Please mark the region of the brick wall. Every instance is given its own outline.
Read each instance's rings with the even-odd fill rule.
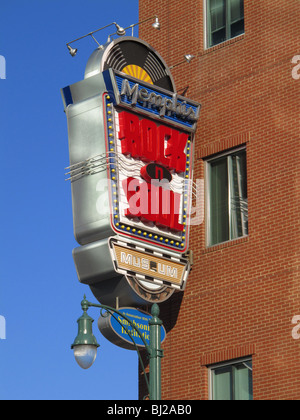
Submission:
[[[161,306],[163,322],[169,333],[163,346],[165,354],[162,365],[162,381],[163,399],[208,399],[208,365],[243,356],[253,355],[253,383],[254,399],[300,399],[300,342],[292,338],[292,317],[300,314],[299,227],[300,190],[299,163],[299,115],[300,81],[292,77],[292,58],[300,52],[300,0],[245,0],[245,34],[208,50],[204,49],[204,8],[202,0],[140,0],[140,21],[157,13],[162,29],[158,32],[146,24],[140,26],[140,37],[150,43],[162,55],[170,66],[182,61],[184,54],[190,53],[197,56],[191,63],[175,67],[173,74],[178,92],[186,90],[186,96],[203,104],[196,139],[196,159],[194,179],[204,179],[204,159],[213,154],[246,143],[249,214],[249,237],[208,248],[205,244],[205,223],[192,227],[190,247],[194,252],[194,265],[184,294],[178,294]],[[145,394],[141,380],[141,397]]]

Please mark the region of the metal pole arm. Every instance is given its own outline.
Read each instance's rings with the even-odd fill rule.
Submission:
[[[82,36],[67,43],[66,45],[68,45],[72,43],[82,39],[88,36],[92,36],[95,33],[101,30],[105,29],[114,24],[115,26],[116,24],[116,22],[113,22],[103,27],[88,33],[88,34]]]
[[[119,315],[128,322],[131,327],[135,330],[140,338],[141,338],[149,356],[151,352],[150,347],[143,336],[138,329],[127,316],[122,313],[116,309],[112,307],[105,305],[99,304],[95,304],[88,301],[87,301],[84,296],[84,300],[82,302],[82,308],[84,311],[84,305],[86,305],[89,307],[94,307],[99,308],[108,312],[113,316],[115,313]],[[122,324],[120,322],[116,317],[114,317],[117,321],[126,331],[128,333],[125,326]]]

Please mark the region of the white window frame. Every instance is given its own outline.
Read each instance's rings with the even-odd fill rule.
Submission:
[[[204,49],[206,50],[212,48],[217,45],[219,45],[225,42],[238,37],[242,35],[242,34],[229,38],[218,44],[212,45],[209,44],[209,38],[208,33],[210,25],[209,26],[208,20],[209,16],[208,15],[208,0],[204,0],[203,2],[204,30]],[[244,34],[245,32],[245,27],[244,29]]]
[[[205,160],[205,171],[204,169],[205,177],[205,223],[206,227],[205,232],[205,242],[207,247],[215,246],[220,244],[225,243],[248,236],[248,232],[245,232],[244,223],[245,225],[245,217],[242,213],[242,223],[243,235],[231,238],[223,242],[212,244],[210,243],[211,231],[211,221],[210,214],[211,216],[210,205],[210,180],[209,167],[210,163],[218,159],[243,151],[247,154],[247,150],[246,145],[242,145],[242,146],[222,152],[211,157]],[[230,214],[232,204],[230,200],[231,195],[230,190],[231,187],[229,182],[228,189],[229,189],[228,198],[229,224],[231,219]],[[231,231],[231,227],[229,225],[229,232]]]
[[[219,368],[227,367],[233,365],[243,363],[251,362],[252,366],[251,368],[247,366],[247,368],[253,371],[253,360],[251,356],[247,356],[242,358],[229,360],[229,361],[222,362],[211,365],[208,366],[208,382],[209,400],[213,402],[213,371]],[[253,374],[252,376],[252,382],[253,380]]]

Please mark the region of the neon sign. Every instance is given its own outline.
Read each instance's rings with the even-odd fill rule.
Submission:
[[[61,90],[68,127],[70,164],[67,175],[71,182],[74,234],[79,246],[72,252],[79,281],[88,284],[96,297],[101,303],[113,306],[118,298],[119,304],[123,306],[165,301],[177,290],[184,290],[191,267],[191,262],[188,256],[190,216],[192,210],[194,137],[201,108],[200,104],[177,94],[172,75],[166,63],[150,45],[139,39],[124,36],[109,42],[102,48],[94,51],[87,64],[84,79]]]
[[[132,80],[126,75],[110,70],[103,73],[109,94],[104,95],[104,105],[107,133],[107,151],[110,167],[109,175],[112,182],[111,196],[112,216],[111,220],[113,229],[116,233],[147,242],[173,251],[186,252],[188,247],[189,225],[189,211],[191,200],[191,185],[193,165],[193,134],[200,110],[199,104],[158,88]]]

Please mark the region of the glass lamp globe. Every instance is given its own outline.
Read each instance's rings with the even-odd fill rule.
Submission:
[[[93,345],[81,344],[83,345],[78,345],[73,347],[74,355],[75,359],[79,366],[83,369],[87,369],[91,367],[95,360],[97,355],[97,346]]]

